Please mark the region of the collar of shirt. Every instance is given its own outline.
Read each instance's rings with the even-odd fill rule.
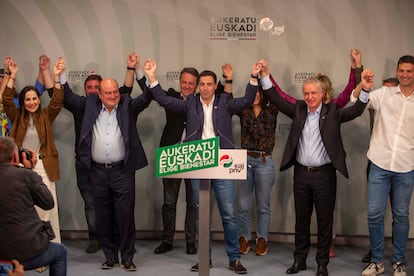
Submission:
[[[400,94],[402,98],[403,97],[405,99],[411,99],[413,97],[414,91],[408,96],[405,96],[402,92],[400,88],[400,85],[397,86],[393,89],[391,89],[391,93],[392,92],[396,94]]]
[[[316,110],[315,113],[319,115],[321,111],[322,107],[322,103],[320,103],[320,104]],[[314,113],[310,111],[309,107],[307,107],[307,113],[309,114],[310,113]]]
[[[107,107],[104,107],[106,106],[102,103],[101,113],[102,112],[106,112],[110,113],[114,111],[116,112],[118,107],[118,105],[115,106],[112,110],[113,111],[109,111]]]
[[[209,104],[206,104],[203,100],[201,96],[200,97],[200,102],[202,103],[203,107],[208,107],[213,104],[214,104],[215,96],[214,94],[211,101]]]

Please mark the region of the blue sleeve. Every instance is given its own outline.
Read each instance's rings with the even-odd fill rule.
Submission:
[[[46,89],[45,86],[41,84],[38,80],[36,80],[35,85],[36,88],[39,92],[41,96]]]

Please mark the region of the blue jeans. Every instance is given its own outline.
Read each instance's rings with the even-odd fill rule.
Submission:
[[[238,235],[238,231],[235,207],[235,195],[234,180],[219,180],[215,179],[211,181],[211,186],[215,194],[216,199],[221,217],[222,221],[226,251],[230,262],[240,259]],[[192,189],[197,210],[196,225],[196,231],[198,231],[199,225],[199,201],[200,179],[192,179]],[[211,254],[211,244],[210,246],[210,256]]]
[[[382,169],[371,162],[368,183],[368,222],[370,238],[370,246],[372,253],[371,262],[382,262],[384,257],[384,218],[388,197],[390,198],[390,203],[392,211],[392,215],[393,255],[392,262],[405,262],[406,245],[408,240],[409,228],[409,209],[414,183],[414,170],[406,173],[398,173]]]
[[[32,270],[36,268],[45,266],[49,266],[50,276],[66,276],[67,268],[67,252],[65,247],[63,244],[57,243],[49,242],[47,250],[41,255],[26,261],[22,261],[22,266],[23,264],[25,270]]]
[[[96,220],[95,207],[92,195],[90,189],[90,181],[89,170],[82,165],[77,159],[75,165],[76,170],[77,182],[78,188],[84,201],[84,209],[86,220],[88,227],[89,240],[95,239],[93,240],[98,240],[98,237],[96,227]]]
[[[247,180],[245,180],[238,182],[238,208],[239,230],[239,235],[251,240],[251,213],[253,198],[253,190],[255,190],[256,202],[256,209],[257,219],[256,234],[257,238],[263,237],[267,240],[268,236],[270,220],[270,208],[271,190],[275,180],[275,171],[272,156],[266,156],[263,163],[262,157],[256,158],[249,156],[247,158]]]

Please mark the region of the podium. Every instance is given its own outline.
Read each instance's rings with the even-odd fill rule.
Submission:
[[[209,139],[200,140],[157,149],[157,176],[162,177],[175,178],[200,179],[199,202],[198,255],[199,271],[199,275],[205,276],[209,274],[210,216],[210,201],[211,179],[246,179],[247,175],[247,151],[236,149],[219,149],[219,137]],[[188,163],[182,163],[183,160],[191,161]],[[195,158],[188,158],[189,155]]]

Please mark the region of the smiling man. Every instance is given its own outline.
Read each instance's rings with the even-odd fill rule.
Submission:
[[[198,81],[199,94],[190,96],[185,100],[169,97],[165,93],[162,89],[155,74],[156,68],[156,63],[150,59],[144,62],[144,69],[150,84],[150,89],[156,101],[167,110],[183,113],[186,117],[186,136],[184,141],[189,141],[212,138],[217,136],[220,137],[220,148],[230,149],[234,147],[234,141],[232,131],[232,115],[240,112],[253,102],[257,89],[257,78],[252,77],[246,88],[246,92],[244,97],[233,99],[229,93],[224,93],[215,95],[215,91],[217,87],[217,77],[214,72],[207,70],[201,72]],[[215,179],[210,181],[217,200],[223,224],[225,240],[225,246],[229,261],[229,269],[238,274],[246,274],[248,270],[240,263],[240,258],[238,236],[235,207],[235,188],[232,180]],[[198,206],[199,188],[200,179],[192,179],[192,186],[194,198],[197,208]],[[252,75],[257,76],[261,69],[261,65],[257,63],[253,66]],[[195,272],[199,270],[198,262],[190,269]]]
[[[351,120],[362,114],[368,100],[368,92],[362,92],[357,102],[352,106],[340,109],[335,103],[322,103],[325,92],[322,87],[321,81],[316,78],[310,78],[304,81],[302,87],[304,100],[291,103],[284,99],[277,93],[270,80],[268,66],[264,61],[261,76],[261,83],[265,94],[274,105],[283,113],[293,119],[291,128],[281,163],[280,170],[285,170],[294,165],[294,193],[296,222],[295,223],[295,240],[294,263],[287,269],[286,274],[294,274],[307,269],[306,261],[310,247],[310,229],[311,217],[314,204],[316,209],[318,229],[318,235],[316,259],[318,266],[316,276],[328,276],[327,266],[329,262],[329,250],[332,240],[332,232],[333,216],[335,205],[337,177],[336,179],[336,169],[348,179],[348,174],[345,159],[346,154],[343,145],[340,130],[341,124]],[[372,85],[372,78],[363,78],[362,85],[365,90],[369,91]]]
[[[388,198],[390,198],[392,213],[393,252],[392,260],[394,276],[406,276],[406,262],[405,257],[409,231],[409,209],[414,183],[414,141],[413,137],[414,129],[414,57],[410,55],[401,56],[397,64],[396,75],[400,84],[395,87],[388,87],[384,86],[370,93],[368,108],[374,110],[375,117],[367,156],[371,163],[368,179],[368,221],[370,240],[371,260],[367,267],[363,270],[362,275],[367,276],[384,273],[384,217]]]

